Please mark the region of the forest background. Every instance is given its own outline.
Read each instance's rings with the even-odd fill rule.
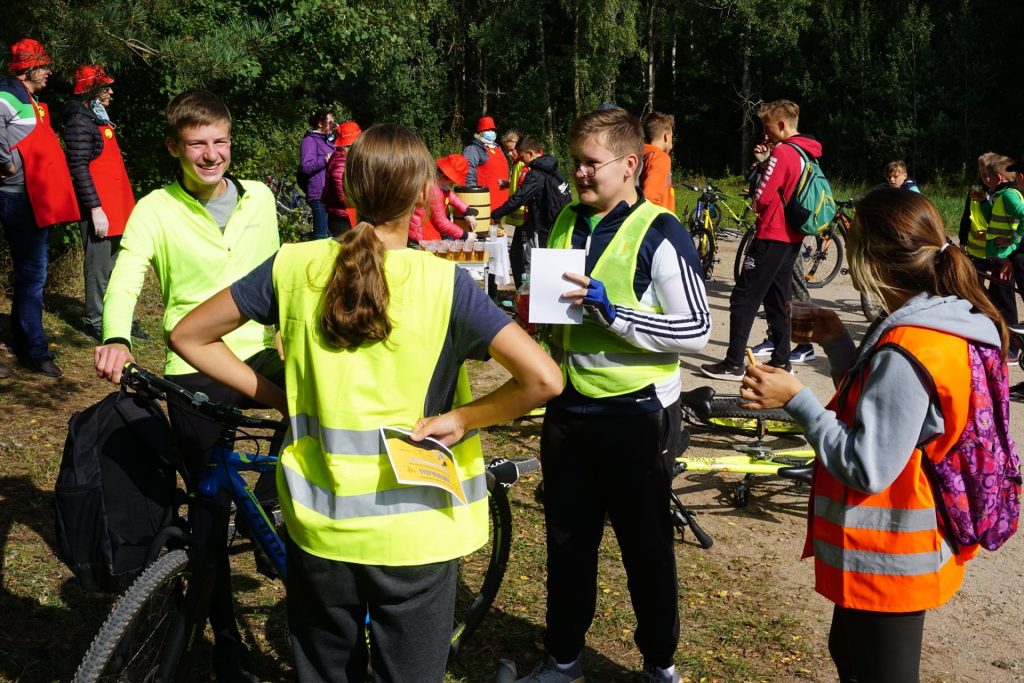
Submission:
[[[495,116],[500,132],[510,128],[539,135],[564,162],[565,134],[573,117],[609,100],[640,115],[655,110],[676,115],[675,170],[717,177],[744,170],[761,129],[754,113],[757,101],[789,97],[802,105],[801,130],[816,135],[824,144],[823,168],[830,177],[858,183],[880,181],[885,162],[903,157],[918,181],[940,185],[972,182],[980,152],[1024,153],[1024,90],[1020,89],[1013,28],[1024,26],[1024,4],[1017,0],[491,0],[293,0],[151,0],[121,1],[16,0],[6,3],[0,39],[5,47],[25,35],[42,40],[53,57],[55,72],[42,96],[57,119],[70,93],[70,75],[79,63],[101,63],[116,77],[112,111],[131,176],[140,195],[169,180],[175,169],[163,146],[163,109],[170,97],[189,86],[205,86],[226,98],[235,116],[234,143],[235,172],[242,177],[292,174],[308,114],[320,106],[332,108],[338,120],[354,119],[364,127],[380,120],[404,123],[419,132],[437,155],[462,150],[481,114]]]

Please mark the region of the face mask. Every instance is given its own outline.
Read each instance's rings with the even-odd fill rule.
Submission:
[[[484,131],[481,136],[483,140],[489,143],[495,143],[497,137],[495,131]]]

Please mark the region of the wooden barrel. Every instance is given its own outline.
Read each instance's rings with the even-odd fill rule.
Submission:
[[[490,221],[491,210],[490,201],[490,192],[487,187],[479,186],[455,186],[454,191],[456,195],[472,208],[477,210],[476,220],[478,232],[487,232]],[[465,230],[470,229],[463,217],[455,217],[454,222]]]

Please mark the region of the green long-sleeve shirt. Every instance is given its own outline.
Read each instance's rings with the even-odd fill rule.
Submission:
[[[147,195],[139,201],[129,217],[104,299],[103,337],[129,339],[135,304],[142,289],[147,268],[152,265],[158,278],[164,306],[163,327],[165,341],[179,320],[198,305],[247,274],[277,251],[279,243],[274,197],[266,186],[255,181],[240,181],[227,177],[238,188],[238,202],[223,231],[203,206],[176,181]],[[244,360],[274,343],[272,337],[262,325],[250,321],[225,337],[225,344]],[[197,372],[168,348],[166,352],[164,372],[169,375]]]

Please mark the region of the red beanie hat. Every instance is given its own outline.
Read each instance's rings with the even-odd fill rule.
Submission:
[[[73,95],[80,95],[91,92],[96,89],[113,83],[114,79],[108,75],[102,67],[94,65],[84,65],[78,67],[74,73],[73,82]]]
[[[464,185],[469,167],[468,161],[460,154],[453,154],[436,160],[437,165],[444,175],[457,185]]]
[[[360,127],[355,121],[345,121],[339,127],[335,142],[336,147],[343,147],[350,146],[363,133]]]
[[[493,118],[489,116],[485,116],[478,119],[477,133],[483,132],[489,130],[496,130],[497,126],[496,126]]]
[[[53,62],[40,42],[30,38],[24,38],[11,45],[11,58],[7,69],[12,73],[16,73],[36,67],[47,66]]]

